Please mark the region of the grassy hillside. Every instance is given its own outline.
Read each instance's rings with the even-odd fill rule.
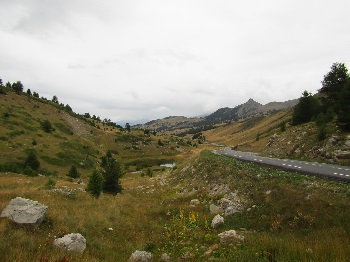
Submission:
[[[1,174],[0,209],[4,208],[10,199],[18,195],[36,200],[49,206],[46,220],[37,230],[33,231],[13,225],[4,219],[0,219],[0,252],[5,261],[22,261],[30,258],[34,261],[56,261],[64,259],[68,261],[127,261],[134,249],[152,251],[156,262],[164,251],[175,261],[182,257],[189,261],[345,261],[350,255],[348,247],[350,230],[347,220],[350,216],[350,190],[349,185],[298,175],[245,163],[215,155],[205,150],[199,157],[194,156],[175,170],[155,173],[153,178],[142,177],[138,174],[127,174],[122,180],[122,184],[125,189],[122,194],[115,197],[106,194],[97,199],[84,192],[77,190],[67,195],[65,190],[82,187],[71,182],[57,178],[56,187],[64,191],[53,191],[45,187],[47,177],[28,177],[17,174]],[[225,217],[225,224],[213,230],[210,225],[213,216],[209,211],[209,204],[217,204],[218,200],[229,195],[234,195],[234,199],[240,203],[241,211]],[[87,250],[82,254],[73,254],[58,250],[51,245],[55,238],[77,231],[87,238]],[[231,229],[236,230],[238,234],[244,236],[244,240],[233,245],[219,243],[218,234]],[[190,199],[198,199],[200,203],[194,207],[190,205]],[[226,190],[212,194],[214,189],[223,185]]]
[[[288,122],[291,117],[291,109],[267,116],[260,116],[247,119],[222,126],[215,129],[204,132],[205,137],[208,142],[213,142],[226,145],[227,146],[233,146],[238,145],[240,149],[244,150],[249,149],[256,151],[261,151],[267,143],[271,135],[273,135],[275,132],[280,133],[280,124],[283,122]],[[256,139],[259,134],[259,140]]]

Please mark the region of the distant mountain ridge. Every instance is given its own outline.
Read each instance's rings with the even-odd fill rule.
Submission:
[[[171,116],[161,119],[153,120],[146,123],[133,126],[133,128],[137,128],[148,129],[153,130],[158,132],[181,131],[185,131],[191,129],[210,129],[212,126],[232,121],[236,121],[255,116],[260,115],[264,115],[273,113],[296,105],[299,99],[290,100],[283,102],[271,102],[265,105],[259,103],[252,99],[250,99],[245,103],[237,106],[233,108],[227,107],[218,109],[213,113],[206,116],[202,118],[198,117],[189,118],[182,116]]]

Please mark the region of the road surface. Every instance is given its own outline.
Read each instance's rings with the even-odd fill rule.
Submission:
[[[214,152],[221,155],[231,157],[242,161],[251,162],[257,163],[261,165],[272,167],[288,171],[296,172],[308,175],[323,177],[350,182],[350,167],[346,166],[334,165],[314,162],[300,161],[298,160],[280,159],[260,156],[256,153],[236,151],[231,149],[225,148],[227,149],[215,150]]]

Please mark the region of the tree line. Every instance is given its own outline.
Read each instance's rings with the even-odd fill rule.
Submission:
[[[304,91],[297,105],[295,106],[292,117],[292,124],[297,125],[313,121],[315,121],[319,129],[319,139],[323,140],[326,136],[325,124],[335,119],[337,124],[341,130],[348,131],[350,130],[350,78],[347,67],[344,63],[333,63],[330,71],[326,74],[321,82],[323,86],[319,89],[317,94],[313,95],[309,91]]]

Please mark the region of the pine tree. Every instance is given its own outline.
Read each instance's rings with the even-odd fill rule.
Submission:
[[[101,166],[103,170],[104,181],[103,190],[104,192],[116,195],[116,194],[121,192],[122,188],[120,182],[120,178],[122,177],[123,173],[122,167],[121,164],[116,161],[117,160],[113,158],[111,151],[108,151],[105,156],[104,155],[101,159]]]
[[[68,174],[66,175],[72,178],[79,178],[80,176],[80,175],[77,170],[76,166],[72,165],[72,166]]]
[[[88,184],[86,190],[92,195],[97,198],[101,195],[103,188],[103,177],[100,172],[99,173],[96,169],[91,176],[89,178]]]
[[[338,119],[337,121],[341,129],[346,130],[350,130],[350,80],[349,80],[343,89],[339,94],[338,103],[339,108],[338,113]]]
[[[295,107],[293,112],[292,121],[292,125],[296,125],[309,122],[314,117],[320,112],[320,105],[317,99],[310,93],[304,90],[303,94],[298,103]]]
[[[24,163],[24,168],[29,167],[32,169],[37,171],[39,169],[40,165],[40,163],[35,152],[34,151],[30,151],[27,157],[27,158]]]

